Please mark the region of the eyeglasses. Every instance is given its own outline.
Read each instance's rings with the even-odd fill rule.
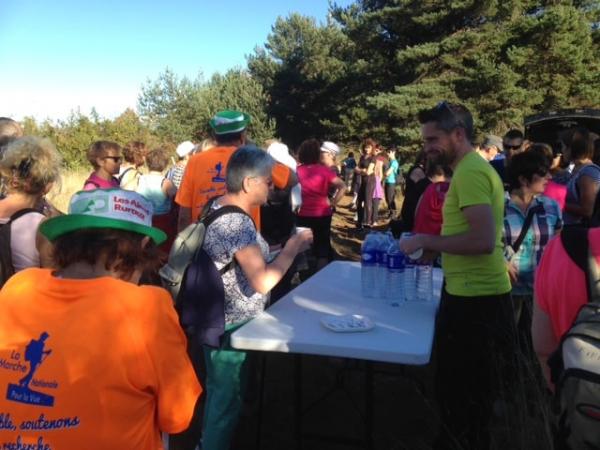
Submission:
[[[122,161],[123,157],[119,156],[106,156],[102,159],[111,159],[116,163],[120,163]]]
[[[466,128],[466,127],[462,119],[458,117],[453,109],[451,104],[446,100],[443,100],[438,103],[434,109],[439,110],[445,110],[449,112],[456,124],[452,127],[454,128],[459,127]]]

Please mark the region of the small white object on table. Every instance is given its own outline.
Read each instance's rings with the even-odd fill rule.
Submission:
[[[328,265],[285,296],[272,306],[232,334],[231,343],[234,348],[249,350],[333,356],[412,365],[425,365],[430,359],[435,328],[435,320],[442,280],[441,269],[434,269],[434,298],[427,302],[407,301],[396,307],[390,306],[383,298],[366,298],[361,296],[361,263],[337,261]],[[337,333],[327,329],[320,321],[327,315],[355,315],[365,316],[375,323],[374,328],[366,332],[348,333]]]

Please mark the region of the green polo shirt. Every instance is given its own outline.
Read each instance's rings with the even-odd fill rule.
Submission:
[[[495,247],[492,254],[474,255],[457,255],[442,253],[442,266],[445,278],[447,292],[452,295],[470,297],[505,294],[510,291],[511,287],[503,255],[502,234],[504,207],[504,191],[501,179],[490,164],[473,151],[464,156],[456,168],[443,207],[443,217],[442,236],[449,236],[467,232],[470,227],[461,209],[466,207],[484,204],[491,206],[495,225]]]

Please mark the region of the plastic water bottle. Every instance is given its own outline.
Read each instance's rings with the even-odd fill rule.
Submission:
[[[377,297],[382,299],[386,297],[386,289],[388,265],[388,250],[391,244],[394,242],[393,235],[378,233],[377,236],[377,272],[376,287]]]
[[[406,256],[405,260],[404,277],[404,287],[405,297],[406,301],[413,301],[417,300],[416,295],[416,268],[415,261]]]
[[[376,235],[372,233],[368,233],[364,240],[361,249],[361,293],[363,297],[372,298],[377,295],[376,288],[377,278],[377,257],[378,239]]]
[[[393,241],[391,245],[389,246],[387,255],[388,257],[387,261],[388,265],[386,285],[386,303],[392,306],[400,306],[405,299],[404,286],[404,272],[405,256],[401,251],[397,242]]]
[[[433,271],[432,264],[423,262],[416,265],[416,296],[418,301],[430,301],[433,296]]]

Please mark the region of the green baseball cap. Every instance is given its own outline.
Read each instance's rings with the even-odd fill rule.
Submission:
[[[225,110],[216,113],[210,120],[209,123],[211,127],[217,135],[240,132],[246,129],[246,128],[250,122],[250,116],[245,113],[233,110]]]
[[[151,202],[136,192],[119,189],[96,189],[88,191],[80,191],[74,194],[70,202],[68,214],[51,218],[43,222],[40,226],[40,233],[51,241],[65,234],[82,229],[99,228],[109,228],[129,231],[148,236],[158,245],[166,240],[167,236],[163,231],[152,226],[153,207]]]

